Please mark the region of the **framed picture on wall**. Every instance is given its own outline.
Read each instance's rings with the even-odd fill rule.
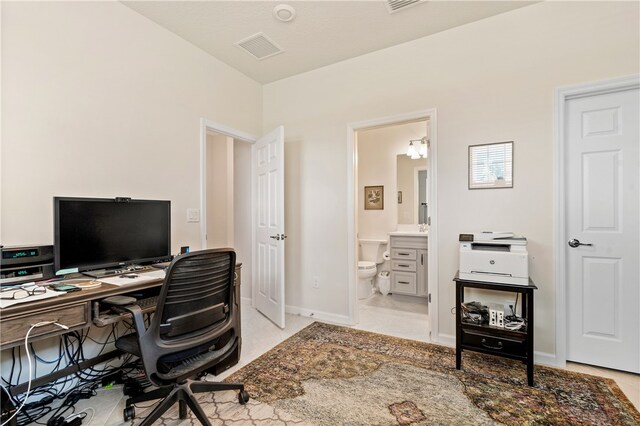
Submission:
[[[384,186],[364,186],[364,206],[365,210],[384,210]]]

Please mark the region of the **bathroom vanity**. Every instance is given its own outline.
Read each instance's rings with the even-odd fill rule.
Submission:
[[[428,238],[425,232],[398,232],[390,232],[391,289],[390,293],[424,297],[428,297],[428,275],[427,248]]]

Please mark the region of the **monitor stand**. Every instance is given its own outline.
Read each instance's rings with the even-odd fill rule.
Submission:
[[[82,274],[96,279],[104,278],[119,275],[129,271],[125,269],[101,269],[97,270],[93,270],[87,271],[82,272]]]

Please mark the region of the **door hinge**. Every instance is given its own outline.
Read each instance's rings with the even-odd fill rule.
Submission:
[[[431,303],[431,293],[429,293],[428,296],[428,303]]]

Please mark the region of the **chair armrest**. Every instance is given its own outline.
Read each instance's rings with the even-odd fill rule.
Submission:
[[[139,336],[143,336],[146,332],[146,328],[143,315],[142,309],[138,305],[132,304],[133,305],[112,306],[112,310],[119,312],[123,312],[130,313],[133,319],[134,327]]]

